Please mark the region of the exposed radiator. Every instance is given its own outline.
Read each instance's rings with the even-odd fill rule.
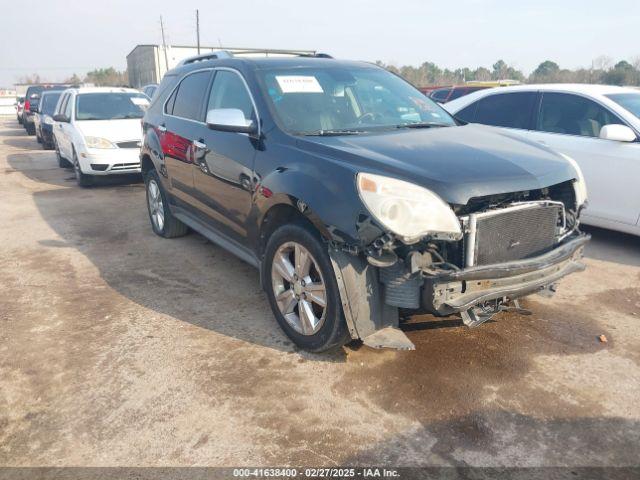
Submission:
[[[466,221],[467,231],[465,238],[465,266],[479,266],[505,262],[533,257],[548,251],[557,241],[559,229],[564,223],[564,210],[561,204],[544,202],[519,205],[470,215]]]

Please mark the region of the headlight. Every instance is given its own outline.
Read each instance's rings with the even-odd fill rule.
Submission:
[[[459,239],[462,235],[459,221],[452,209],[434,193],[424,188],[411,183],[392,178],[366,173],[359,173],[357,177],[358,192],[363,202],[371,214],[386,228],[400,237],[402,241],[409,244],[417,241],[426,234],[437,238],[453,240]]]
[[[47,115],[45,116],[44,117],[44,123],[48,125],[53,125],[54,122],[53,121],[52,117],[48,115]]]
[[[106,139],[100,137],[86,136],[85,139],[86,146],[89,148],[104,149],[108,149],[117,148],[113,143]]]
[[[575,160],[571,157],[565,154],[560,153],[561,156],[571,164],[576,172],[576,179],[573,183],[576,201],[578,208],[586,203],[588,196],[586,183],[583,175],[581,169]]]

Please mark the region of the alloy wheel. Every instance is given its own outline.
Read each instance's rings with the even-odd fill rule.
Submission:
[[[158,232],[162,232],[164,225],[164,211],[162,198],[159,186],[155,180],[149,180],[147,189],[148,193],[147,197],[151,218]]]
[[[311,253],[301,244],[294,242],[287,242],[280,246],[274,256],[271,271],[273,293],[279,309],[288,324],[298,333],[304,335],[312,335],[318,332],[324,323],[327,309],[326,300],[327,296],[325,283],[317,262]]]

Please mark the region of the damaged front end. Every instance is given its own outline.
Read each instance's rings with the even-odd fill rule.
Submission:
[[[471,199],[466,205],[451,205],[460,226],[460,235],[426,235],[419,239],[408,242],[387,231],[356,255],[346,249],[333,246],[331,254],[340,289],[346,319],[353,337],[360,338],[369,346],[412,349],[413,345],[398,328],[400,309],[413,313],[428,313],[438,316],[460,315],[466,326],[475,327],[492,318],[496,313],[506,310],[525,312],[518,304],[518,298],[535,293],[553,294],[560,279],[571,273],[583,270],[582,251],[590,236],[579,231],[579,217],[581,206],[571,180],[548,188]]]

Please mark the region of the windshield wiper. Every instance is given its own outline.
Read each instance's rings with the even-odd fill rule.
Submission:
[[[451,125],[441,123],[433,122],[417,122],[415,123],[410,123],[400,124],[396,125],[396,128],[422,128],[443,127],[447,127]]]
[[[333,130],[327,129],[329,130],[320,130],[309,132],[302,133],[307,136],[329,136],[352,135],[356,135],[366,133],[364,130]]]

